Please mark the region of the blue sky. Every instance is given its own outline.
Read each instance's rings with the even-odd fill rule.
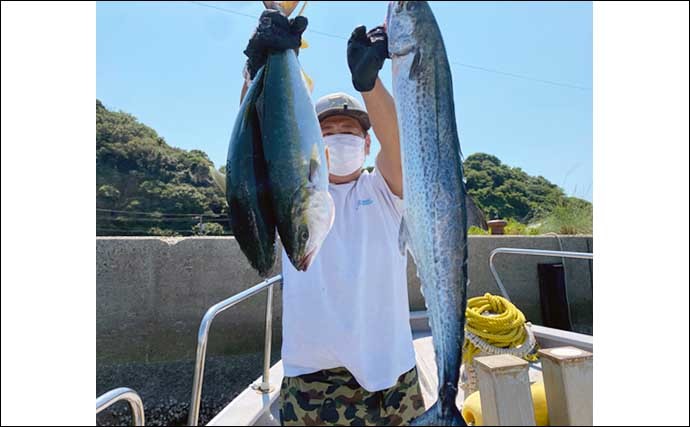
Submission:
[[[563,188],[568,194],[592,200],[592,3],[477,3],[433,2],[432,6],[443,35],[453,75],[454,95],[461,147],[465,156],[479,151],[496,155],[506,164],[519,167],[530,174],[543,176]],[[228,12],[191,2],[97,2],[97,97],[110,109],[127,111],[154,129],[174,147],[204,150],[218,168],[225,163],[228,140],[238,108],[245,46],[257,20],[263,8],[260,1],[203,2]],[[345,91],[359,97],[352,86],[346,60],[346,41],[355,25],[364,24],[369,28],[384,22],[386,2],[312,2],[306,6],[305,13],[310,23],[304,36],[310,46],[299,54],[303,68],[314,80],[314,98],[336,91]],[[389,60],[379,75],[391,91],[391,68]],[[371,155],[366,164],[374,162]]]

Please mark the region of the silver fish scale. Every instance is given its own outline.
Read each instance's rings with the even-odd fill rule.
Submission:
[[[409,235],[407,243],[413,254],[422,286],[426,305],[429,313],[441,389],[440,400],[444,390],[454,396],[458,382],[464,331],[464,312],[466,304],[467,220],[459,143],[455,121],[451,78],[447,62],[437,59],[416,64],[416,73],[410,79],[410,70],[414,57],[412,53],[393,60],[394,92],[401,133],[401,152],[403,165],[404,219]]]

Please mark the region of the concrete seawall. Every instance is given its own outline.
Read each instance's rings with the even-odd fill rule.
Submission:
[[[97,365],[133,361],[150,362],[193,359],[200,320],[210,306],[261,281],[242,254],[236,241],[230,237],[171,238],[139,237],[98,237],[96,241],[97,257]],[[264,292],[220,314],[211,327],[209,355],[236,354],[258,351],[263,348],[263,339],[266,293]],[[513,301],[534,324],[541,324],[537,263],[560,262],[559,258],[507,255],[499,255],[496,260],[496,267]],[[499,292],[488,268],[489,252],[498,247],[511,247],[559,250],[558,242],[554,236],[471,236],[469,243],[470,296]],[[590,262],[585,260],[566,260],[566,273],[573,322],[577,331],[592,332],[592,282]],[[408,264],[408,285],[411,310],[424,310],[424,305],[414,264],[410,257]],[[592,236],[561,236],[563,250],[592,252]],[[281,289],[277,285],[274,290],[274,346],[280,346]],[[278,274],[281,267],[277,265],[273,273]]]

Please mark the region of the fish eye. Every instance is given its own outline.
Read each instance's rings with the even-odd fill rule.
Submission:
[[[299,238],[301,242],[305,242],[308,240],[309,236],[309,231],[306,227],[302,226],[301,228],[300,226]]]
[[[407,2],[406,3],[406,8],[408,11],[412,11],[416,9],[417,5],[418,6],[416,1],[409,1]]]

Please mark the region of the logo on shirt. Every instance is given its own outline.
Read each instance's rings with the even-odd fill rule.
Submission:
[[[373,204],[373,200],[369,198],[370,199],[366,199],[358,200],[357,206],[356,210],[358,210],[360,206],[367,206]]]

